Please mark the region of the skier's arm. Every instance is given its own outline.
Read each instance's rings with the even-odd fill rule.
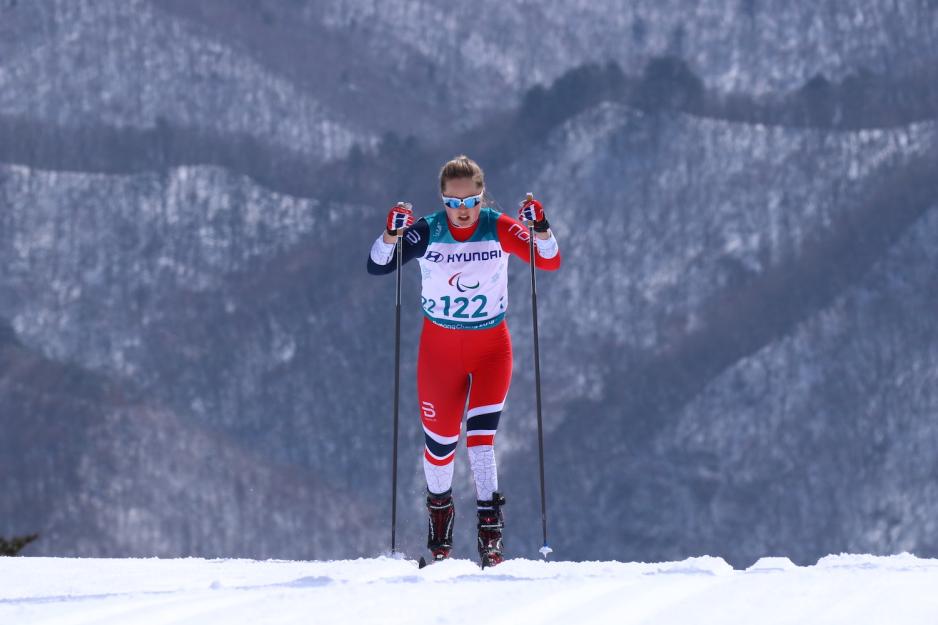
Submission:
[[[529,243],[530,237],[528,229],[519,220],[502,213],[498,218],[497,229],[499,241],[503,250],[518,257],[527,263],[530,259],[530,252]],[[535,267],[551,271],[560,268],[561,258],[557,241],[549,229],[546,233],[535,233]]]
[[[372,246],[367,265],[368,273],[375,275],[381,275],[394,272],[396,268],[395,253],[395,243],[386,242],[388,238],[392,238],[385,232],[375,240]],[[402,239],[403,248],[402,253],[402,263],[406,264],[410,260],[423,256],[428,246],[429,238],[429,224],[422,218],[413,225],[405,229]]]

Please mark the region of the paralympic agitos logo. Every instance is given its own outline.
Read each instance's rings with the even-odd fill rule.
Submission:
[[[475,285],[470,285],[461,283],[460,277],[462,272],[458,272],[449,278],[448,283],[451,286],[455,286],[459,292],[463,293],[471,289],[477,289],[481,284],[477,281]]]

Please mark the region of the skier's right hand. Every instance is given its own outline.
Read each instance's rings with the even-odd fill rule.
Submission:
[[[415,221],[412,206],[408,203],[400,202],[390,209],[387,218],[386,227],[386,231],[389,236],[397,236],[398,231],[412,225]]]

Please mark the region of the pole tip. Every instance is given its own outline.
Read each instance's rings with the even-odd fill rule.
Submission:
[[[545,544],[545,545],[540,548],[539,551],[544,558],[546,560],[549,554],[553,551],[550,547]]]

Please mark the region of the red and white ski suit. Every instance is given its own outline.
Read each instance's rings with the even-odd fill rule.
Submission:
[[[424,465],[429,489],[433,493],[443,493],[451,487],[454,457],[465,412],[466,418],[466,440],[479,500],[489,500],[498,486],[493,444],[510,383],[512,368],[511,340],[504,317],[507,306],[507,261],[509,254],[530,262],[529,232],[518,220],[485,207],[474,225],[468,228],[454,228],[443,211],[422,218],[406,231],[403,240],[403,263],[416,257],[420,263],[423,281],[422,303],[425,315],[417,362],[418,397],[425,436]],[[368,265],[369,273],[391,273],[394,269],[393,244],[385,244],[380,236],[373,246]],[[535,265],[540,269],[557,270],[561,261],[555,237],[535,240]]]

